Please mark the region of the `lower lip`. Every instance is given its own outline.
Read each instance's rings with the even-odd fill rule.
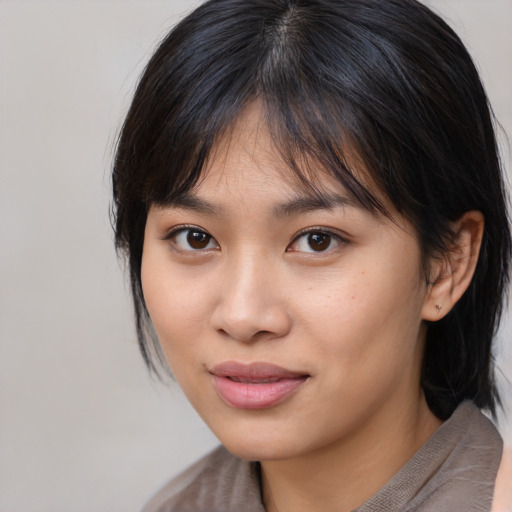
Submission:
[[[295,393],[302,384],[307,380],[307,376],[296,378],[285,378],[275,382],[259,383],[248,383],[236,382],[226,377],[213,375],[212,378],[215,389],[222,400],[232,407],[239,409],[263,409],[272,407],[282,402]]]

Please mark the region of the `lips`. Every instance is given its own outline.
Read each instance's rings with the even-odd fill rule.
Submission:
[[[230,406],[239,409],[263,409],[272,407],[282,402],[294,394],[309,377],[309,375],[285,369],[272,364],[260,362],[246,364],[230,361],[216,366],[210,371],[214,388],[221,399]]]

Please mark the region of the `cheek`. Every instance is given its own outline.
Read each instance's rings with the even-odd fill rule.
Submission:
[[[208,314],[208,304],[209,298],[205,291],[204,287],[194,280],[186,279],[170,267],[168,259],[148,249],[144,254],[142,262],[141,275],[143,292],[146,305],[160,343],[170,366],[173,369],[175,359],[185,352],[190,352],[194,346],[194,341],[198,339]]]
[[[318,339],[317,350],[327,358],[334,358],[346,365],[360,368],[363,362],[371,367],[379,367],[379,361],[402,360],[409,357],[415,352],[421,320],[420,316],[423,297],[419,284],[419,274],[414,257],[401,259],[395,258],[396,264],[385,266],[361,259],[357,264],[334,275],[326,276],[324,280],[306,288],[298,295],[304,298],[298,301],[305,328],[314,339]]]
[[[173,376],[188,399],[198,411],[210,410],[212,399],[211,393],[200,392],[209,389],[209,381],[202,372],[204,351],[201,343],[209,337],[205,327],[208,310],[208,298],[200,289],[190,285],[189,281],[178,277],[179,272],[159,272],[158,266],[153,264],[147,265],[148,272],[144,272],[144,260],[142,278],[144,295],[147,307],[163,353]],[[152,263],[148,257],[146,263]]]
[[[326,391],[324,397],[327,403],[336,404],[343,403],[345,411],[360,411],[363,416],[355,414],[351,421],[357,422],[381,403],[397,389],[409,389],[419,383],[419,371],[422,353],[419,332],[419,297],[414,286],[391,286],[389,278],[378,280],[378,273],[365,272],[364,279],[360,271],[358,280],[346,280],[343,286],[332,287],[326,294],[318,294],[314,300],[309,301],[309,307],[304,309],[306,336],[309,340],[314,340],[314,351],[309,353],[309,359],[315,362]],[[315,321],[311,321],[314,312]],[[333,404],[333,411],[338,409]]]

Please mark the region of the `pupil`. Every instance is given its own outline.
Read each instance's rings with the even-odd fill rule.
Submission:
[[[198,232],[190,231],[187,236],[187,241],[190,246],[195,249],[204,249],[208,244],[210,240],[210,236],[202,232]]]
[[[329,247],[330,243],[330,238],[331,238],[329,234],[321,233],[315,233],[309,235],[308,239],[308,243],[311,248],[315,251],[324,251]]]

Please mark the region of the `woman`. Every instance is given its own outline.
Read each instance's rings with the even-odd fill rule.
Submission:
[[[141,352],[152,371],[168,365],[187,397],[223,445],[164,488],[147,506],[146,511],[288,511],[491,510],[503,442],[479,408],[494,413],[498,402],[491,352],[509,272],[510,237],[503,186],[490,109],[475,67],[460,40],[443,21],[415,0],[209,0],[180,22],[161,44],[143,74],[119,140],[113,175],[117,246],[128,256]]]

